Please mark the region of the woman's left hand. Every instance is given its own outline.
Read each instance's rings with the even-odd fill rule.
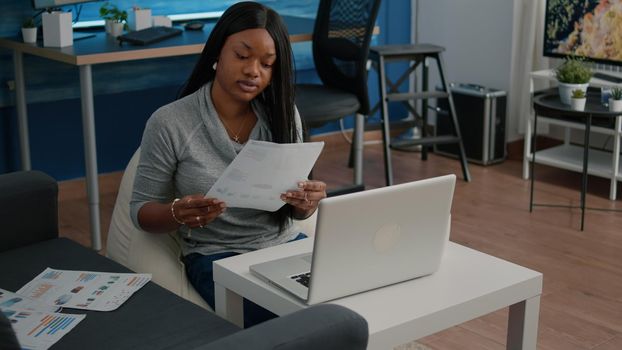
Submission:
[[[298,190],[291,190],[281,194],[281,199],[285,202],[293,206],[299,215],[296,216],[306,217],[310,216],[316,209],[320,200],[326,197],[326,185],[323,181],[309,180],[298,182]]]

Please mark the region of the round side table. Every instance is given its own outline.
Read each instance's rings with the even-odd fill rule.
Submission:
[[[534,184],[534,171],[536,156],[536,143],[538,114],[549,118],[562,119],[568,121],[575,121],[579,123],[584,123],[585,127],[583,154],[582,181],[580,202],[581,216],[581,230],[584,230],[585,200],[587,187],[590,128],[594,119],[599,118],[613,119],[621,115],[622,112],[610,112],[607,107],[602,105],[600,99],[600,93],[589,93],[587,96],[586,108],[582,111],[572,110],[568,105],[562,104],[558,94],[556,93],[549,93],[537,96],[533,99],[534,117],[532,144],[531,175],[530,198],[530,212],[532,212],[534,206],[562,207],[575,208],[575,206],[542,204],[536,204],[533,202]],[[598,210],[621,211],[614,209],[600,209]]]

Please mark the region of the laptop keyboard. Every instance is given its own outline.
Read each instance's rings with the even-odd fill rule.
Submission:
[[[304,286],[308,288],[309,287],[309,283],[311,272],[307,272],[297,275],[292,276],[289,278],[293,279]]]
[[[182,34],[182,30],[178,28],[156,26],[128,33],[124,35],[118,37],[118,40],[122,42],[123,41],[138,45],[146,45],[167,39]]]

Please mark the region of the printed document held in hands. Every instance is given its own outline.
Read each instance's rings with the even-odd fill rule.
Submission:
[[[280,198],[281,194],[289,190],[296,189],[299,181],[306,180],[324,145],[324,142],[316,142],[285,144],[280,144],[269,142],[249,140],[242,150],[206,194],[206,197],[212,197],[224,201],[228,207],[250,208],[269,211],[276,211],[285,204]]]

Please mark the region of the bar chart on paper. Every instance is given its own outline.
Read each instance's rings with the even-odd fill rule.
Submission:
[[[85,315],[79,315],[56,313],[50,313],[33,311],[4,309],[3,311],[9,318],[22,348],[33,349],[47,349],[59,340],[85,318]]]

